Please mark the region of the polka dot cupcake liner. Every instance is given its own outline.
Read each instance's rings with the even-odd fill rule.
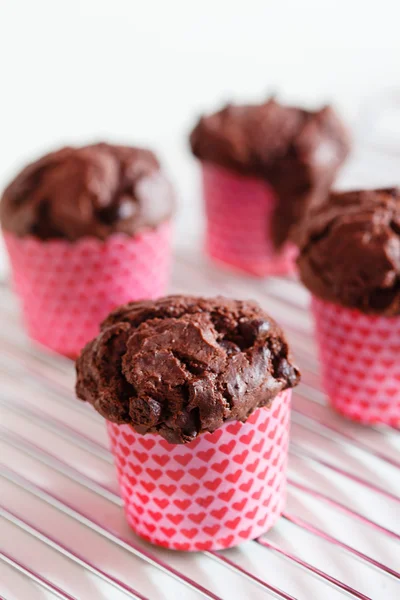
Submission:
[[[291,389],[278,395],[274,400],[271,409],[259,408],[243,423],[235,421],[228,422],[214,432],[201,434],[194,442],[183,445],[172,445],[157,434],[139,435],[128,425],[118,425],[108,422],[107,426],[118,475],[119,483],[128,523],[138,535],[152,543],[172,549],[188,551],[213,550],[231,547],[260,536],[272,527],[283,511],[286,497],[286,477]]]
[[[60,240],[43,241],[30,236],[19,238],[5,231],[4,237],[11,263],[14,288],[21,300],[23,317],[28,333],[31,338],[54,351],[75,358],[86,343],[98,334],[99,324],[113,308],[128,301],[156,297],[165,293],[170,269],[170,252],[171,227],[168,222],[153,230],[149,230],[132,238],[122,234],[113,234],[104,241],[93,238],[83,238],[75,242]]]
[[[392,318],[362,314],[358,311],[332,304],[313,297],[312,306],[316,324],[316,332],[322,368],[323,386],[333,407],[347,417],[364,424],[385,424],[396,427],[400,427],[400,363],[398,358],[400,354],[400,316]]]
[[[209,163],[202,163],[203,187],[207,221],[206,232],[206,252],[211,258],[236,270],[258,277],[289,274],[295,272],[295,262],[297,255],[297,247],[288,241],[278,253],[274,246],[269,232],[277,199],[272,189],[267,182],[257,178],[242,176]]]

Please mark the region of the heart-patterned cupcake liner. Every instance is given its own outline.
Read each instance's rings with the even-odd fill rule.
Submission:
[[[259,408],[243,423],[235,421],[226,423],[215,432],[202,434],[194,441],[185,445],[172,445],[157,434],[139,435],[128,425],[107,424],[118,475],[121,493],[128,522],[138,535],[155,544],[177,550],[194,551],[228,548],[258,537],[272,527],[283,511],[286,494],[286,476],[291,390],[278,394],[270,409]]]
[[[356,310],[329,303],[313,297],[312,306],[316,324],[316,331],[322,368],[323,385],[333,407],[342,414],[352,419],[365,424],[376,424],[380,423],[398,427],[400,423],[400,316],[391,318],[364,314]]]
[[[271,187],[262,179],[239,175],[209,163],[202,163],[203,189],[207,219],[206,236],[206,252],[211,258],[232,268],[259,277],[288,274],[295,272],[295,262],[298,252],[296,246],[290,242],[286,243],[281,250],[277,252],[268,233],[277,199]]]
[[[130,237],[123,234],[113,234],[104,241],[93,238],[83,238],[75,242],[60,240],[43,241],[30,236],[19,238],[8,232],[3,232],[11,263],[14,287],[21,300],[24,320],[29,335],[33,339],[55,351],[73,358],[77,356],[84,345],[98,334],[100,322],[117,306],[132,300],[155,298],[165,293],[169,275],[171,254],[170,246],[171,236],[171,225],[167,221],[156,229],[146,231],[134,237]]]

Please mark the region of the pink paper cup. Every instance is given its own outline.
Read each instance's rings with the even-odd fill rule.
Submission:
[[[226,423],[213,433],[202,434],[194,441],[185,445],[172,445],[157,434],[139,435],[128,425],[118,425],[108,422],[107,426],[116,465],[122,498],[128,523],[137,534],[151,543],[177,550],[196,551],[228,548],[258,537],[272,527],[283,511],[286,494],[286,477],[291,389],[278,395],[274,400],[271,409],[261,408],[254,412],[245,423],[234,421]]]
[[[209,163],[202,163],[203,189],[207,219],[206,234],[206,252],[213,259],[239,271],[259,277],[271,275],[283,275],[295,272],[295,262],[298,251],[293,243],[287,242],[279,252],[275,249],[269,232],[277,199],[271,187],[264,181],[259,178],[243,176]]]
[[[400,316],[391,318],[378,316],[366,315],[358,311],[332,304],[313,297],[312,306],[316,324],[316,332],[322,368],[323,385],[333,407],[339,412],[349,418],[364,424],[384,424],[396,427],[400,426]]]
[[[73,243],[63,240],[42,241],[30,236],[19,238],[8,232],[3,232],[11,264],[14,287],[21,301],[24,322],[31,338],[56,352],[75,358],[86,343],[98,334],[99,324],[113,308],[128,301],[156,297],[165,293],[170,269],[170,249],[171,227],[169,223],[165,223],[154,230],[149,230],[132,238],[122,234],[113,234],[104,241],[93,238],[83,238]]]

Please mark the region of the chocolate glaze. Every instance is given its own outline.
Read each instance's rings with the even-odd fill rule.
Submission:
[[[0,207],[0,220],[3,228],[19,236],[33,235],[43,240],[63,238],[73,241],[83,236],[93,236],[103,240],[116,231],[132,236],[146,228],[153,228],[171,216],[174,206],[174,198],[170,184],[160,169],[159,162],[153,153],[143,149],[100,143],[80,148],[67,147],[46,155],[26,167],[10,184],[4,192]]]
[[[172,443],[188,443],[204,431],[212,432],[228,420],[245,420],[257,407],[270,406],[275,396],[284,389],[295,386],[299,380],[299,370],[292,364],[287,342],[279,326],[255,302],[241,302],[220,297],[209,299],[184,296],[170,296],[154,301],[132,302],[117,309],[103,322],[100,335],[86,346],[77,362],[77,394],[80,399],[90,402],[107,420],[119,423],[128,423],[140,433],[156,432]]]
[[[400,314],[400,189],[391,188],[374,190],[330,194],[329,203],[313,211],[305,223],[300,244],[300,253],[298,261],[301,279],[311,292],[322,299],[348,307],[357,309],[364,313],[391,316]]]
[[[319,203],[324,200],[336,174],[349,152],[349,137],[341,121],[331,107],[327,106],[316,112],[312,112],[279,104],[272,98],[263,104],[240,106],[228,105],[218,112],[201,118],[191,133],[190,141],[193,154],[203,161],[208,161],[246,176],[265,178],[274,188],[279,200],[275,211],[274,220],[270,234],[278,249],[295,231],[294,227],[302,217],[309,205]]]

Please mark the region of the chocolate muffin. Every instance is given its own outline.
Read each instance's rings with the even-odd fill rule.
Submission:
[[[21,300],[25,325],[31,338],[54,351],[76,358],[83,346],[98,333],[99,324],[113,308],[130,300],[157,297],[165,293],[170,270],[171,246],[171,219],[174,208],[174,196],[172,188],[155,155],[150,150],[100,143],[79,148],[67,147],[46,155],[23,169],[5,190],[0,205],[0,221],[10,260],[15,289]]]
[[[233,172],[267,181],[273,188],[278,198],[270,234],[276,248],[280,248],[294,232],[294,227],[303,216],[308,206],[324,201],[339,168],[347,157],[350,147],[349,137],[343,124],[333,109],[328,106],[314,112],[281,104],[272,98],[260,105],[246,105],[242,106],[228,105],[218,112],[201,118],[191,133],[190,142],[193,154],[203,162],[212,163]]]
[[[77,394],[79,398],[90,403],[109,421],[130,424],[138,433],[157,432],[173,445],[191,442],[204,431],[213,432],[228,420],[245,421],[249,415],[259,407],[271,405],[275,396],[284,390],[295,386],[299,380],[299,371],[292,363],[287,342],[282,331],[275,321],[254,302],[232,300],[220,297],[209,299],[186,296],[170,296],[154,301],[132,302],[115,310],[102,324],[100,335],[86,346],[77,362]]]
[[[400,373],[398,357],[400,345],[400,190],[393,188],[365,190],[331,194],[328,203],[312,212],[303,229],[298,262],[301,279],[311,292],[311,306],[315,321],[315,330],[321,365],[323,387],[333,408],[350,419],[368,425],[383,424],[398,428],[400,421]]]
[[[361,313],[383,315],[388,317],[400,314],[400,190],[395,188],[337,193],[332,193],[326,206],[314,210],[303,226],[298,263],[301,279],[312,294],[324,300],[361,311]]]
[[[110,235],[117,232],[133,236],[145,228],[153,228],[171,217],[174,209],[174,197],[171,186],[163,173],[156,157],[150,150],[99,143],[79,148],[67,147],[50,153],[24,168],[4,191],[0,206],[0,218],[3,229],[19,236],[32,235],[42,240],[63,239],[74,241],[84,236],[90,236],[104,240]]]

